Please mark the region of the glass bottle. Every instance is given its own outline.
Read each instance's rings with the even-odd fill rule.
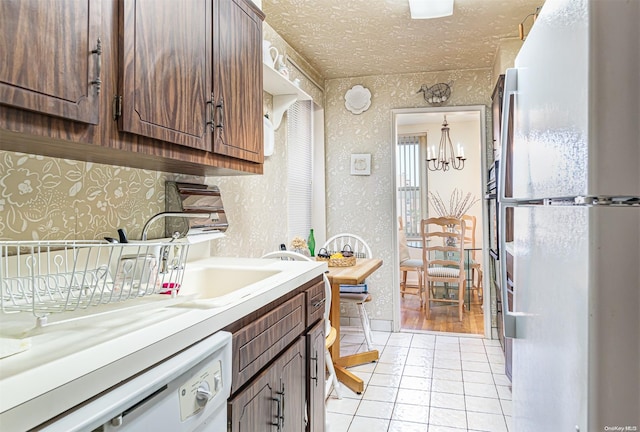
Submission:
[[[315,241],[313,229],[310,229],[310,231],[307,243],[311,257],[314,257],[315,255]]]

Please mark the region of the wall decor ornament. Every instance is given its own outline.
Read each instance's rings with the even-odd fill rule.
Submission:
[[[366,88],[361,85],[355,85],[345,93],[345,107],[351,112],[356,115],[360,114],[364,112],[370,107],[371,103],[371,94],[370,90]]]
[[[371,175],[371,154],[351,154],[351,169],[350,171],[351,175]]]
[[[424,98],[428,103],[432,105],[439,106],[443,105],[446,101],[450,99],[451,95],[451,88],[452,82],[447,83],[437,83],[430,87],[424,83],[420,88],[417,93],[423,93]]]

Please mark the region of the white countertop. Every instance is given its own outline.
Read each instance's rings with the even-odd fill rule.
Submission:
[[[257,309],[275,300],[320,275],[326,270],[326,263],[239,258],[210,258],[188,264],[183,288],[178,297],[189,291],[187,286],[188,274],[203,266],[217,266],[242,272],[247,269],[274,270],[274,275],[243,288],[243,295],[233,295],[227,304],[213,306],[205,300],[197,300],[165,306],[160,304],[134,308],[130,310],[34,329],[35,318],[27,313],[11,315],[0,314],[0,336],[11,337],[21,334],[31,337],[31,349],[0,360],[0,430],[24,430],[35,426],[53,417],[210,335]]]

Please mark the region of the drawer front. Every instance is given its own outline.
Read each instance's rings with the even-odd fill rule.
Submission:
[[[323,318],[325,307],[325,294],[324,281],[319,283],[318,283],[306,290],[306,303],[307,307],[306,320],[306,326],[309,327],[319,320]]]
[[[268,313],[233,334],[233,374],[232,393],[236,391],[272,360],[287,346],[303,333],[305,328],[305,294],[301,293],[278,306]]]

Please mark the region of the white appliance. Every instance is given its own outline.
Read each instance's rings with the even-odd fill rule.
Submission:
[[[513,208],[514,226],[513,256],[515,297],[512,311],[504,313],[504,335],[513,338],[513,430],[517,432],[587,432],[640,430],[640,31],[640,0],[547,0],[515,61],[515,68],[507,70],[503,114],[499,194],[502,222],[509,207]],[[506,159],[512,159],[513,195],[505,196]],[[501,253],[502,287],[506,278],[505,260]],[[506,289],[502,289],[503,305],[507,305]],[[509,129],[510,108],[513,122]]]
[[[223,432],[227,430],[227,400],[230,395],[231,383],[231,360],[232,334],[220,331],[127,381],[102,394],[39,430],[47,432],[98,431],[138,432],[157,431],[186,432]]]

